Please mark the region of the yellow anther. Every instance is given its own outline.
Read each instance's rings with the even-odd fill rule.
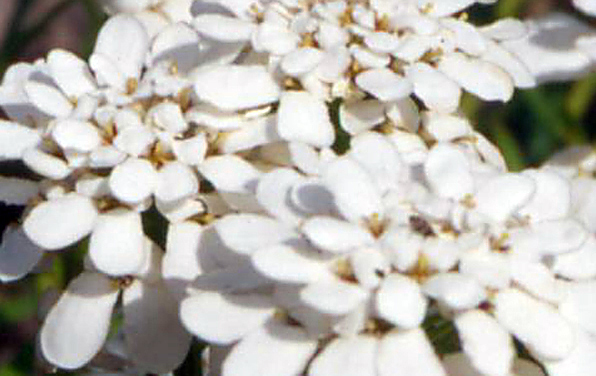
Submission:
[[[349,5],[346,9],[339,17],[339,22],[342,27],[354,23],[353,14],[353,6]]]
[[[126,94],[130,95],[134,93],[138,88],[138,82],[136,78],[128,78],[126,82]]]
[[[316,47],[317,43],[313,33],[305,33],[301,35],[301,40],[299,44],[300,47]]]
[[[302,86],[300,82],[296,79],[291,77],[286,77],[283,82],[283,85],[284,89],[289,90],[298,90],[302,88]]]
[[[177,61],[173,61],[170,66],[169,70],[170,74],[175,75],[177,75],[179,72],[179,68],[178,63]]]
[[[390,27],[390,20],[388,15],[386,14],[385,14],[380,17],[378,17],[375,21],[375,29],[378,31],[389,31]]]

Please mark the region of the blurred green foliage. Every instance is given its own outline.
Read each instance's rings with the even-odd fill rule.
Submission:
[[[516,170],[540,164],[555,152],[567,146],[594,142],[596,135],[596,73],[576,82],[546,85],[532,90],[518,91],[513,100],[506,104],[486,104],[466,94],[462,101],[464,113],[469,116],[474,125],[500,147],[511,169]],[[0,376],[25,376],[39,374],[34,359],[34,338],[38,324],[37,313],[41,294],[51,289],[63,289],[66,283],[79,272],[84,245],[75,252],[64,252],[60,258],[56,258],[48,271],[15,284],[0,285]],[[80,53],[86,58],[91,52],[96,35],[105,17],[94,0],[64,0],[38,19],[37,23],[25,27],[25,21],[34,5],[40,0],[17,0],[17,5],[7,27],[6,38],[0,48],[0,77],[7,67],[19,59],[26,48],[37,40],[60,16],[64,11],[75,5],[85,7],[87,29],[81,39]],[[533,5],[543,0],[501,0],[493,6],[475,6],[469,15],[483,24],[500,17],[526,15],[531,1]],[[453,331],[452,326],[430,320],[424,324],[430,328],[443,325],[434,340],[439,342],[450,339],[444,335]],[[165,234],[161,225],[161,231],[150,231],[157,235],[157,241],[163,243]],[[550,5],[561,6],[562,1],[554,1]],[[152,228],[157,224],[150,221],[145,226]],[[197,366],[194,362],[187,363],[183,367]],[[55,46],[47,45],[47,51]],[[448,348],[458,345],[451,343]],[[198,374],[198,370],[190,372]]]

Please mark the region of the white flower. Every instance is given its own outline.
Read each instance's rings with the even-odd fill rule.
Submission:
[[[529,170],[517,175],[504,170],[502,159],[480,139],[456,138],[438,143],[430,149],[424,162],[405,163],[391,137],[364,132],[352,139],[352,148],[344,155],[323,163],[317,175],[306,175],[287,169],[276,169],[259,177],[255,197],[268,214],[228,214],[203,231],[189,223],[178,225],[193,232],[170,239],[168,250],[185,245],[185,258],[198,258],[192,270],[176,272],[189,281],[198,276],[189,297],[183,299],[181,315],[186,327],[194,334],[218,345],[230,346],[239,340],[223,363],[223,374],[268,374],[267,370],[243,358],[249,343],[267,353],[269,340],[256,333],[280,333],[291,324],[305,353],[314,339],[334,339],[320,344],[321,350],[308,369],[309,374],[381,373],[430,374],[443,375],[447,372],[418,327],[437,310],[454,323],[470,368],[483,375],[509,375],[517,365],[512,338],[516,338],[545,366],[551,362],[564,365],[585,361],[584,355],[573,355],[577,343],[576,330],[591,330],[591,307],[579,308],[580,295],[566,301],[567,292],[580,282],[560,278],[553,264],[543,260],[580,255],[590,238],[582,223],[572,216],[570,181],[551,169]],[[304,372],[305,364],[298,362],[280,372],[289,374]],[[396,354],[402,351],[417,362],[393,364]],[[341,359],[361,354],[360,362],[350,366]],[[212,230],[217,243],[186,239],[202,239]],[[421,356],[427,368],[419,369]],[[238,279],[229,279],[234,270]]]
[[[85,365],[99,352],[107,338],[111,320],[111,316],[121,290],[124,320],[123,325],[127,353],[135,366],[145,372],[158,373],[166,373],[177,367],[185,357],[190,343],[190,337],[179,322],[177,305],[164,284],[160,275],[162,252],[149,240],[145,238],[143,247],[147,255],[144,265],[122,280],[112,280],[92,270],[86,271],[73,280],[61,297],[48,313],[40,333],[41,348],[45,358],[58,367],[68,369],[76,369]]]
[[[524,30],[519,22],[509,21],[479,29],[449,16],[466,8],[474,2],[420,2],[352,4],[342,1],[304,5],[293,2],[271,3],[257,1],[241,6],[225,2],[211,8],[195,2],[197,10],[193,25],[201,36],[222,46],[243,44],[250,47],[249,51],[235,59],[231,65],[208,70],[196,76],[195,93],[222,111],[229,112],[276,102],[281,89],[280,105],[277,114],[277,133],[281,139],[293,142],[305,142],[314,146],[328,146],[331,128],[321,109],[324,102],[343,97],[351,110],[340,112],[340,126],[353,135],[393,119],[382,110],[405,100],[413,93],[431,110],[443,113],[453,112],[457,109],[462,88],[486,100],[509,100],[514,86],[529,87],[534,85],[534,80],[525,66],[500,45],[503,40],[520,37]],[[366,107],[358,107],[364,95],[373,96]],[[289,121],[285,107],[291,107],[296,115]],[[279,87],[274,95],[273,78]],[[229,98],[234,98],[244,103],[231,103]],[[255,63],[261,64],[261,71],[256,72]],[[243,78],[246,85],[235,84]],[[221,85],[212,85],[214,79]]]

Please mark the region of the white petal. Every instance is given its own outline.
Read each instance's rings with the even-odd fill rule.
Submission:
[[[52,135],[55,141],[64,149],[71,149],[82,152],[90,152],[101,144],[101,137],[98,128],[94,127],[90,122],[80,121],[72,119],[67,119],[57,123],[52,132]]]
[[[253,32],[256,28],[256,24],[243,20],[219,14],[201,14],[193,20],[192,24],[199,33],[200,35],[222,42],[238,42],[249,41]]]
[[[572,352],[562,360],[556,361],[543,361],[542,363],[546,369],[549,376],[569,376],[590,375],[596,367],[596,357],[594,357],[594,353],[596,353],[596,341],[593,336],[591,336],[578,330],[577,333],[577,343]]]
[[[252,149],[258,146],[271,144],[281,140],[277,127],[277,118],[276,114],[271,114],[248,120],[244,120],[244,124],[242,124],[241,128],[228,133],[222,138],[221,142],[218,146],[222,153],[235,153],[239,151]]]
[[[178,202],[167,204],[159,200],[155,202],[157,210],[171,223],[177,223],[188,219],[194,216],[205,214],[207,211],[207,204],[197,197],[191,197]]]
[[[162,275],[165,282],[173,293],[180,299],[184,296],[186,286],[198,276],[202,270],[199,249],[201,242],[202,230],[199,224],[190,221],[171,224],[168,228],[166,244],[166,252],[163,258],[162,267]]]
[[[122,210],[117,210],[100,215],[98,219],[90,239],[89,248],[89,255],[95,267],[104,273],[114,276],[122,276],[136,273],[144,264],[148,255],[145,248],[143,231],[140,214],[132,211]]]
[[[555,261],[552,268],[555,273],[561,276],[572,279],[588,279],[596,277],[596,238],[592,235],[590,235],[583,245],[578,249],[572,252],[556,256]]]
[[[536,183],[536,190],[530,201],[526,205],[519,210],[522,215],[528,215],[532,221],[536,221],[551,220],[561,218],[567,215],[570,209],[571,201],[571,189],[570,184],[567,179],[552,171],[544,170],[526,170],[523,174],[534,179]]]
[[[536,86],[537,82],[536,78],[525,64],[512,53],[499,44],[489,41],[487,51],[483,54],[482,59],[494,64],[495,64],[505,70],[512,78],[516,87],[523,88],[532,88]]]
[[[391,59],[387,54],[383,54],[377,53],[359,45],[350,45],[350,51],[354,59],[364,68],[381,68],[385,67],[390,64]]]
[[[118,297],[118,290],[109,279],[99,274],[91,273],[83,273],[71,282],[65,292],[51,310],[46,318],[40,333],[40,339],[41,347],[44,357],[59,367],[67,369],[73,369],[80,368],[91,360],[100,350],[107,336],[113,307]]]
[[[117,98],[122,98],[117,96],[127,91],[127,80],[123,73],[118,70],[118,66],[108,57],[101,54],[92,54],[89,59],[89,64],[95,75],[99,84],[103,86],[108,86],[114,89],[117,92],[111,91],[111,93]]]
[[[201,103],[198,105],[194,106],[186,112],[185,117],[189,122],[198,124],[211,129],[227,131],[230,130],[238,130],[243,128],[249,124],[246,117],[235,112],[221,110],[211,104],[205,103]]]
[[[468,119],[459,115],[449,114],[445,114],[438,112],[429,111],[422,113],[422,120],[425,130],[439,142],[445,141],[450,142],[473,134],[473,129]]]
[[[36,146],[41,140],[39,133],[34,129],[20,125],[20,124],[3,120],[0,120],[0,160],[5,160],[20,159],[22,156],[25,150]]]
[[[295,49],[300,41],[300,36],[290,30],[284,25],[278,25],[268,22],[262,22],[252,36],[252,44],[257,52],[267,52],[274,55],[286,55]]]
[[[206,46],[202,42],[197,32],[186,23],[176,23],[163,28],[153,39],[151,49],[151,60],[153,64],[158,66],[164,63],[175,63],[179,72],[185,73],[196,67],[201,57],[202,49]],[[161,10],[167,4],[163,3]]]
[[[61,249],[78,241],[90,233],[95,223],[98,213],[93,203],[89,198],[73,193],[59,198],[44,202],[34,208],[29,214],[25,220],[23,228],[28,237],[35,243],[44,249],[53,250]]]
[[[342,103],[339,110],[339,114],[340,124],[343,129],[352,135],[355,135],[368,130],[382,123],[385,119],[385,106],[380,102],[376,100],[365,100],[363,101],[358,101]]]
[[[155,192],[155,197],[163,203],[174,203],[185,199],[197,193],[199,189],[199,182],[195,172],[187,164],[175,161],[165,164],[158,172],[158,181]]]
[[[458,53],[454,53],[442,57],[437,68],[469,92],[486,101],[501,101],[506,102],[512,97],[514,89],[512,78],[501,68],[496,65],[480,59],[469,58],[462,54]]]
[[[205,134],[202,133],[190,138],[182,140],[174,140],[173,147],[173,151],[179,161],[192,166],[196,166],[203,162],[207,151],[207,147],[208,147]]]
[[[62,159],[56,156],[47,153],[36,148],[32,148],[25,151],[22,156],[22,160],[27,166],[27,167],[40,175],[53,180],[61,180],[67,177],[72,171],[69,165]]]
[[[566,297],[559,306],[560,311],[562,315],[571,321],[578,324],[583,329],[592,335],[596,335],[596,301],[594,298],[596,291],[596,283],[592,281],[591,282],[570,284]]]
[[[151,163],[144,159],[130,158],[112,170],[109,180],[109,185],[112,192],[117,199],[125,203],[134,205],[144,201],[152,195],[158,183],[158,175]]]
[[[319,147],[328,147],[335,141],[335,134],[325,102],[313,96],[309,92],[295,91],[287,91],[282,93],[280,100],[280,106],[278,110],[278,131],[280,136],[287,141],[297,141]]]
[[[473,310],[465,313],[456,318],[455,323],[463,349],[473,365],[481,374],[499,376],[508,376],[513,363],[514,351],[513,344],[509,333],[504,330],[497,321],[485,312],[477,310]]]
[[[414,267],[419,258],[420,251],[423,245],[423,237],[407,228],[398,228],[387,231],[382,235],[380,240],[387,253],[387,255],[391,262],[398,271],[405,272]]]
[[[391,332],[385,335],[381,340],[378,351],[377,366],[379,376],[445,376],[446,374],[439,360],[425,334],[421,329],[414,329],[397,333]]]
[[[499,322],[518,339],[528,347],[532,352],[538,356],[554,360],[562,359],[569,355],[576,344],[576,337],[572,327],[559,313],[556,309],[549,305],[535,299],[516,289],[508,289],[502,291],[497,295],[495,303],[496,308],[495,315]]]
[[[474,180],[470,170],[470,166],[468,160],[463,152],[449,143],[440,143],[430,151],[424,166],[424,171],[429,184],[433,191],[442,197],[456,199],[462,199],[467,195],[472,193],[474,189]]]
[[[302,329],[273,323],[264,327],[260,328],[250,334],[235,346],[224,362],[222,376],[294,376],[302,373],[312,355],[316,352],[317,345],[316,341],[309,339]]]
[[[317,259],[316,255],[309,254],[285,245],[277,245],[259,250],[252,255],[252,262],[256,270],[268,278],[278,281],[289,283],[309,283],[328,276],[329,274],[326,264]]]
[[[308,220],[302,227],[302,232],[313,245],[329,252],[336,253],[342,253],[350,251],[360,247],[372,244],[374,240],[373,236],[361,226],[345,221],[329,217],[324,217],[314,217]]]
[[[127,157],[126,153],[122,152],[117,148],[111,145],[104,145],[106,146],[101,146],[93,151],[90,155],[90,167],[97,168],[110,168],[115,166],[123,162]]]
[[[352,269],[353,275],[362,287],[370,289],[375,289],[380,285],[383,280],[383,277],[389,273],[391,269],[390,263],[383,252],[375,247],[359,249],[358,250],[349,254],[349,262]]]
[[[123,129],[119,130],[117,135],[113,141],[113,145],[117,147],[121,151],[133,157],[145,156],[150,154],[151,148],[155,145],[156,137],[153,131],[147,127],[142,125],[131,125],[133,126],[128,126]]]
[[[67,97],[72,98],[77,98],[83,94],[93,92],[96,88],[96,83],[85,61],[68,51],[59,49],[54,49],[47,55],[47,63],[50,74]]]
[[[430,268],[434,270],[443,271],[447,271],[451,269],[456,265],[463,250],[461,246],[454,241],[447,238],[432,236],[423,238],[423,245],[421,250],[426,257]]]
[[[269,297],[263,295],[251,294],[236,295],[207,292],[203,292],[187,298],[181,303],[180,316],[185,327],[195,335],[206,341],[220,345],[232,344],[263,325],[275,313],[275,306]]]
[[[427,64],[423,63],[417,63],[406,68],[406,76],[412,81],[414,94],[423,101],[423,102],[429,109],[445,113],[450,113],[455,111],[458,107],[461,94],[461,89],[459,85],[439,71]]]
[[[33,243],[28,238],[20,227],[16,227],[8,226],[4,232],[0,246],[0,282],[10,282],[20,279],[29,273],[37,264],[43,255],[43,250]]]
[[[391,53],[399,47],[400,43],[400,39],[395,35],[391,33],[380,31],[372,32],[367,34],[364,39],[364,43],[373,51],[379,53]]]
[[[504,41],[503,45],[524,63],[539,83],[553,81],[566,81],[588,73],[593,65],[590,57],[579,48],[575,48],[575,44],[581,36],[592,32],[591,27],[570,14],[559,12],[550,12],[543,16],[527,20],[526,24],[528,32],[525,37]]]
[[[116,68],[118,72],[124,76],[125,80],[131,78],[138,79],[149,48],[149,39],[144,27],[138,20],[133,17],[124,15],[119,15],[109,19],[102,27],[98,35],[94,50],[91,59],[93,59],[93,55],[99,55],[108,59]],[[92,68],[98,73],[96,68],[92,63]],[[100,75],[104,73],[100,71]]]
[[[284,73],[293,77],[299,77],[313,70],[321,61],[324,55],[319,49],[311,47],[301,47],[284,56],[280,66]]]
[[[179,105],[171,102],[163,102],[153,107],[152,107],[148,115],[153,121],[154,125],[171,133],[181,133],[188,129],[189,125],[185,120],[181,109]]]
[[[0,201],[8,205],[25,205],[32,199],[38,196],[40,188],[38,182],[16,178],[0,177]]]
[[[478,282],[470,277],[453,272],[454,273],[447,273],[437,274],[424,283],[423,290],[429,296],[438,300],[455,310],[468,309],[476,307],[486,298],[486,294],[484,288],[478,284]]]
[[[545,221],[539,222],[528,228],[510,231],[508,242],[511,246],[513,254],[518,257],[529,258],[565,253],[579,248],[586,241],[588,234],[587,230],[577,221],[570,219],[561,219],[563,220]]]
[[[457,49],[469,55],[476,56],[482,55],[487,49],[487,45],[486,38],[479,32],[475,26],[468,22],[454,18],[446,18],[441,20],[441,26],[445,28],[451,32],[452,43],[456,46]]]
[[[513,174],[509,173],[500,175],[487,181],[476,193],[476,198],[477,210],[491,219],[495,221],[503,221],[506,219],[523,205],[527,203],[535,191],[535,184],[533,180],[523,175]]]
[[[411,93],[413,89],[410,81],[386,68],[382,68],[380,69],[371,69],[357,75],[355,81],[359,88],[369,93],[380,100],[386,102],[394,101],[402,99],[406,97]]]
[[[373,177],[377,185],[383,194],[392,189],[397,189],[400,183],[407,179],[409,172],[396,147],[386,138],[377,133],[371,132],[365,132],[351,139],[349,155],[351,157],[363,166]]]
[[[338,47],[342,47],[348,44],[350,36],[346,29],[338,26],[329,22],[319,22],[319,29],[316,34],[315,37],[318,43],[323,49],[328,51]]]
[[[145,372],[159,374],[172,371],[180,365],[186,356],[190,346],[191,336],[184,328],[179,319],[177,302],[171,297],[163,285],[151,285],[137,280],[123,291],[123,303],[124,319],[123,328],[128,354],[137,367]]]
[[[366,218],[370,218],[374,215],[382,215],[382,206],[379,188],[375,185],[371,175],[361,167],[358,163],[347,157],[341,157],[327,165],[323,173],[323,179],[326,185],[332,193],[337,207],[343,216],[349,220],[358,221]]]
[[[340,281],[342,280],[330,280],[326,281],[317,282],[307,285],[300,293],[300,297],[301,301],[311,307],[316,309],[325,314],[336,315],[344,315],[355,309],[368,298],[369,292],[356,284]]]
[[[249,194],[253,194],[259,178],[261,174],[258,170],[245,160],[235,155],[226,155],[222,156],[215,156],[208,158],[199,166],[199,170],[202,175],[214,185],[217,191],[230,192]]]
[[[210,290],[214,290],[228,293],[245,293],[248,291],[254,291],[258,289],[262,289],[269,286],[271,282],[253,268],[251,264],[242,259],[242,264],[223,268],[219,267],[215,270],[199,276],[192,284],[191,291],[201,292]]]
[[[293,225],[299,224],[302,220],[303,216],[296,208],[291,205],[290,195],[292,187],[301,179],[301,175],[293,170],[287,169],[276,169],[264,175],[260,180],[256,190],[257,199],[261,205],[268,213],[286,223]]]
[[[274,102],[280,97],[280,89],[273,79],[263,66],[241,66],[229,65],[227,66],[218,66],[200,71],[195,77],[195,82],[194,89],[199,98],[223,110],[232,111],[252,108]]]
[[[352,338],[339,338],[334,340],[326,346],[322,353],[317,356],[309,368],[308,376],[376,376],[376,366],[375,362],[377,353],[378,340],[369,336],[360,335]]]
[[[502,18],[486,26],[479,28],[482,32],[491,39],[497,40],[501,40],[516,39],[524,37],[528,30],[526,26],[523,21],[515,18]]]
[[[346,71],[349,67],[351,61],[351,57],[348,49],[344,46],[340,46],[329,50],[327,50],[323,58],[317,67],[314,73],[314,77],[318,78],[321,81],[327,83],[334,83],[341,79]]]
[[[574,0],[573,3],[577,8],[586,13],[592,16],[596,16],[596,2],[593,0]]]
[[[561,281],[556,279],[555,276],[548,267],[541,263],[537,262],[529,262],[513,258],[511,259],[511,275],[513,280],[518,283],[520,287],[524,289],[531,294],[543,300],[557,304],[565,294],[561,285]]]
[[[66,117],[70,114],[74,107],[73,105],[58,88],[50,84],[34,81],[25,82],[24,88],[30,101],[42,112],[53,117]]]
[[[389,274],[383,281],[376,295],[377,303],[376,301],[377,310],[380,316],[391,323],[405,329],[413,329],[421,324],[425,316],[428,303],[421,291],[419,284],[410,278],[397,274]]]
[[[580,177],[572,180],[572,189],[571,193],[572,201],[572,207],[571,209],[574,216],[578,219],[591,231],[596,233],[596,180],[589,178],[584,178]]]
[[[267,217],[253,214],[231,214],[223,218],[215,223],[215,228],[224,244],[236,252],[243,254],[251,254],[259,249],[267,247],[283,241],[292,237],[293,233],[287,226],[280,222]]]
[[[292,189],[290,198],[293,205],[303,212],[315,215],[331,215],[336,212],[335,205],[332,195],[319,179],[305,179],[295,184]]]

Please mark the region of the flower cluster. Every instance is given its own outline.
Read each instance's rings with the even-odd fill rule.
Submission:
[[[511,173],[498,149],[472,126],[459,107],[464,90],[486,101],[508,101],[516,88],[530,88],[543,81],[568,79],[593,67],[595,34],[589,27],[563,15],[527,22],[505,19],[480,28],[467,21],[467,7],[496,1],[452,0],[259,0],[255,1],[111,0],[102,2],[111,17],[104,23],[88,62],[65,50],[55,50],[34,63],[17,63],[7,70],[0,86],[0,105],[9,119],[0,121],[0,161],[19,161],[29,169],[28,178],[0,176],[0,202],[26,207],[20,223],[5,230],[0,248],[0,281],[15,281],[34,271],[41,261],[74,246],[87,250],[83,272],[73,279],[45,317],[39,340],[42,356],[56,367],[104,369],[101,354],[116,354],[122,374],[166,374],[179,366],[187,354],[193,335],[209,344],[208,368],[211,375],[238,376],[464,376],[590,376],[596,367],[596,306],[590,298],[596,293],[596,153],[582,147],[560,153],[540,168]],[[580,27],[563,53],[535,46],[536,38],[570,25]],[[167,239],[160,245],[151,226],[167,226]],[[575,1],[579,8],[593,13],[594,1]]]

